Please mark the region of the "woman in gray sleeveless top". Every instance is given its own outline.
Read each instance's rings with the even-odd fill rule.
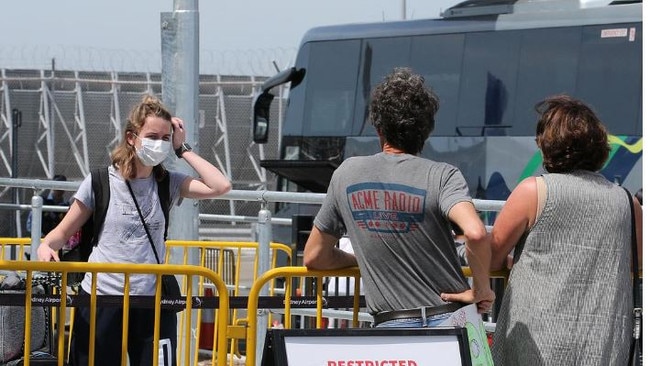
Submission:
[[[536,141],[542,153],[544,167],[549,174],[525,179],[515,188],[497,218],[492,231],[492,269],[505,268],[509,253],[514,249],[514,262],[498,319],[492,353],[496,365],[626,365],[632,332],[633,310],[631,272],[631,230],[632,216],[626,192],[598,172],[607,160],[610,149],[605,128],[590,108],[582,102],[566,96],[553,96],[536,105],[541,116],[537,124]],[[637,239],[641,244],[641,207],[635,199]]]

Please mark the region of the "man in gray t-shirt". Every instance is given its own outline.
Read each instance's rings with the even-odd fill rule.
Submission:
[[[315,219],[313,228],[304,250],[304,264],[311,269],[335,269],[358,265],[364,282],[366,302],[377,323],[399,320],[398,327],[410,315],[422,310],[421,325],[433,326],[443,321],[455,309],[446,302],[447,294],[461,294],[460,301],[467,303],[476,303],[480,312],[488,311],[495,297],[489,285],[490,250],[485,228],[478,216],[469,194],[465,179],[455,166],[418,157],[433,127],[434,116],[438,109],[438,100],[434,93],[425,86],[423,78],[407,69],[398,68],[373,90],[370,118],[379,135],[382,152],[372,156],[356,157],[345,160],[332,176],[325,201]],[[466,238],[467,258],[473,274],[472,289],[462,273],[452,234],[452,222],[460,228]],[[349,235],[355,254],[346,253],[335,247],[337,239],[345,234]]]

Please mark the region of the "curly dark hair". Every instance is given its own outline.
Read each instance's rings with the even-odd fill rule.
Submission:
[[[370,116],[371,122],[381,137],[392,146],[410,154],[418,154],[422,151],[425,141],[434,128],[435,121],[434,117],[439,108],[439,100],[435,93],[425,85],[424,78],[408,68],[395,68],[373,91],[370,106]]]
[[[563,173],[578,170],[599,171],[608,159],[610,149],[607,130],[590,107],[581,101],[566,95],[555,95],[547,98],[536,105],[535,109],[540,115],[536,130],[536,141],[542,153],[544,168],[551,173]]]

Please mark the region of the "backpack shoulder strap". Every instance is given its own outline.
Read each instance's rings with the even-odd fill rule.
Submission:
[[[158,194],[160,203],[164,214],[165,222],[164,240],[167,240],[167,236],[169,219],[169,213],[171,204],[170,199],[170,174],[166,171],[162,180],[157,182],[158,188]]]
[[[98,235],[102,228],[106,214],[110,197],[110,186],[108,180],[108,168],[96,168],[91,170],[91,182],[95,203],[93,212],[90,218],[82,225],[79,247],[79,254],[72,256],[70,260],[77,261],[87,261],[93,247],[97,245]],[[75,282],[78,282],[82,279],[78,278]]]
[[[98,168],[92,170],[92,186],[95,202],[93,216],[93,234],[92,243],[94,247],[97,243],[98,237],[103,225],[106,215],[110,198],[110,187],[108,171],[108,167]]]

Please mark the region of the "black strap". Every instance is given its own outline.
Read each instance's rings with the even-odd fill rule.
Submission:
[[[94,169],[91,173],[92,175],[92,185],[95,203],[95,209],[93,215],[93,233],[92,244],[94,247],[97,243],[99,234],[102,228],[108,208],[108,203],[110,200],[110,185],[109,180],[108,167]]]
[[[110,188],[108,172],[108,167],[91,169],[91,183],[94,199],[94,209],[90,218],[83,224],[81,232],[79,252],[79,257],[71,260],[76,260],[87,261],[93,247],[97,245],[99,234],[103,226],[108,208],[108,203],[110,199]]]
[[[631,207],[632,223],[631,233],[632,237],[631,239],[632,255],[633,279],[633,295],[634,307],[637,308],[641,307],[640,296],[640,288],[638,256],[637,243],[636,227],[635,208],[634,202],[631,194],[626,188],[625,190]]]
[[[161,205],[163,212],[165,220],[165,224],[164,239],[166,242],[167,238],[170,206],[171,206],[169,189],[170,175],[167,171],[164,171],[163,179],[157,182],[158,187],[158,191],[159,201]]]
[[[139,206],[136,198],[128,180],[127,179],[126,183],[130,193],[133,199],[138,212],[140,218],[145,230],[151,246],[153,252],[156,258],[157,263],[160,264],[161,262],[158,255],[156,250],[150,233],[147,225],[142,214],[141,210]]]

